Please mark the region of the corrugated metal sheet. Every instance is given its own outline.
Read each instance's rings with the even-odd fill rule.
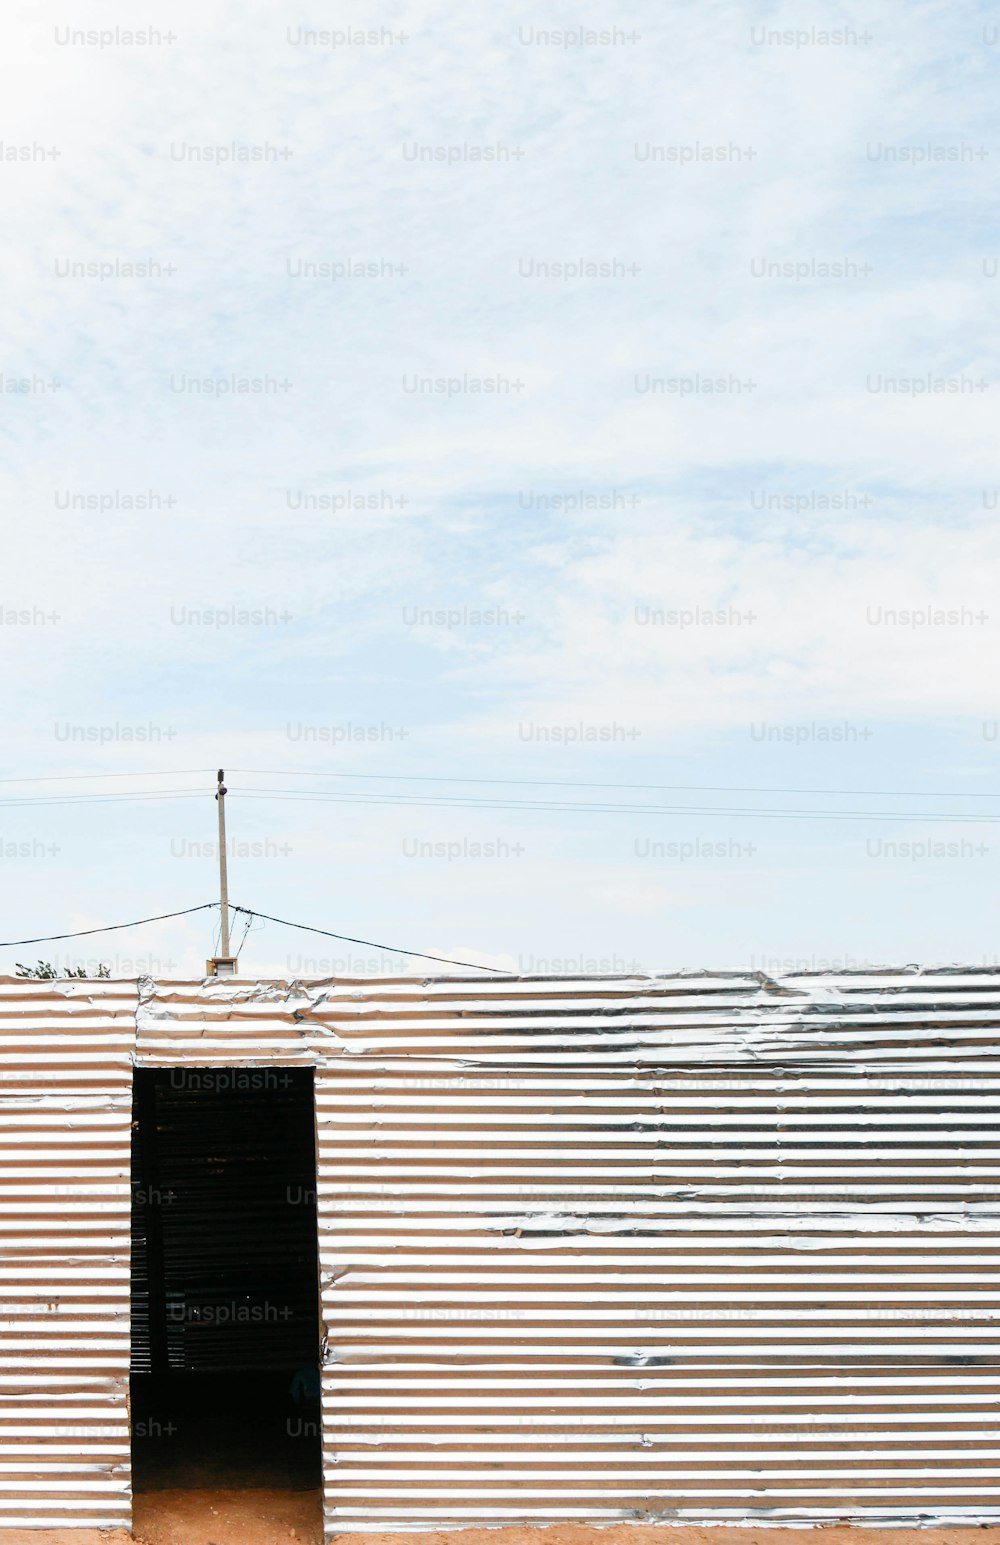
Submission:
[[[133,1046],[137,992],[134,982],[0,981],[0,1527],[113,1526],[128,1523],[131,1506],[128,1414],[130,1145]]]
[[[565,1520],[979,1522],[1000,1520],[1000,1294],[1000,1137],[1000,974],[986,971],[897,972],[769,979],[733,974],[586,980],[489,978],[303,983],[141,984],[136,1059],[147,1066],[317,1065],[327,1524],[330,1532]],[[62,1042],[63,1078],[89,1078],[89,1113],[122,1114],[123,1076],[108,1000],[125,1003],[131,987],[92,983],[3,987],[5,1023],[29,994],[33,1051]],[[105,1352],[88,1333],[33,1366],[62,1381],[93,1356],[118,1402],[128,1346]],[[128,1278],[96,1212],[88,1281],[108,1286],[121,1317]],[[54,1142],[90,1155],[59,1084],[40,1113]],[[127,1499],[127,1468],[113,1476],[110,1438],[96,1462]],[[24,1494],[48,1499],[31,1450]],[[44,1259],[43,1275],[70,1269],[59,1246]],[[34,1310],[35,1344],[45,1342],[45,1315]],[[107,1061],[79,1069],[76,1049]],[[29,1255],[3,1258],[27,1273]]]
[[[982,971],[785,978],[782,982],[736,975],[584,980],[441,979],[152,989],[140,1008],[140,1056],[153,1061],[314,1060],[318,1063],[321,1257],[328,1353],[324,1374],[327,1521],[332,1532],[569,1520],[983,1521],[1000,1517],[999,1142],[1000,977]]]

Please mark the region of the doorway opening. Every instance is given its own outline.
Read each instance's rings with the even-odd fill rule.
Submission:
[[[135,1492],[256,1488],[318,1492],[321,1483],[320,1332],[316,1183],[316,1125],[312,1068],[137,1068],[133,1096],[132,1205],[131,1399],[133,1482]]]

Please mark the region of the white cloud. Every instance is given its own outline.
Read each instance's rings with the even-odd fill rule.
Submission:
[[[1,163],[8,204],[1,370],[36,387],[3,395],[5,537],[1,606],[60,618],[0,628],[9,710],[7,757],[24,774],[218,765],[646,782],[927,785],[957,763],[975,788],[991,776],[992,748],[979,723],[995,717],[996,459],[995,240],[984,214],[995,177],[995,57],[978,6],[847,4],[824,18],[733,0],[571,18],[527,3],[462,10],[431,0],[337,13],[336,24],[405,32],[408,41],[327,49],[290,44],[285,29],[335,22],[251,3],[181,1],[159,25],[176,39],[147,49],[59,46],[55,27],[140,25],[101,0],[81,18],[15,5],[2,77],[5,145],[59,148],[60,157]],[[619,872],[618,836],[577,816],[544,818],[549,847],[500,885],[476,870],[468,887],[449,871],[416,887],[402,862],[379,860],[393,807],[256,807],[260,830],[294,833],[302,861],[252,880],[292,916],[404,928],[400,941],[489,960],[624,951],[662,962],[661,914],[689,959],[742,948],[746,892],[718,887],[678,925],[677,888]],[[183,806],[125,814],[94,805],[85,824],[68,810],[3,807],[7,830],[61,832],[60,885],[42,864],[6,891],[6,937],[22,936],[23,918],[140,915],[196,883],[163,857]],[[948,918],[906,910],[914,889],[904,866],[849,940],[833,897],[804,912],[789,882],[766,892],[769,926],[794,951],[941,955],[986,939],[983,884],[972,863],[961,868]],[[822,746],[746,756],[751,722],[800,723],[826,717],[871,726],[874,737],[844,754]],[[634,29],[638,40],[592,51],[521,42],[532,30],[573,25]],[[554,745],[523,738],[521,725],[636,725],[638,740]],[[515,625],[418,628],[403,621],[409,607],[523,612]],[[643,607],[752,611],[754,623],[684,628],[635,622]],[[873,34],[846,46],[759,45],[754,31],[818,24]],[[405,728],[408,738],[335,746],[292,739],[289,724]],[[755,389],[683,397],[635,390],[645,375],[753,380]],[[867,609],[928,607],[991,615],[955,626],[872,626]],[[616,490],[640,500],[605,512],[521,506],[518,490],[542,496]],[[288,610],[288,623],[183,627],[177,613],[206,607]],[[176,269],[154,280],[59,277],[65,262],[147,261]],[[989,388],[914,397],[869,390],[879,376],[989,381]],[[637,266],[606,280],[525,277],[519,265],[585,260]],[[500,394],[408,392],[404,375],[522,381]],[[57,736],[65,723],[97,728],[146,724],[172,737],[103,745]],[[867,265],[841,279],[755,278],[759,261]],[[294,278],[289,261],[376,263],[380,278]],[[191,161],[190,147],[260,145],[273,160],[228,166]],[[412,147],[500,147],[498,163],[411,161]],[[643,147],[732,146],[726,161],[658,162]],[[341,498],[347,490],[379,498],[377,509],[293,508],[298,493]],[[190,380],[262,379],[259,394],[211,396]],[[839,850],[790,858],[802,891]],[[754,507],[762,492],[811,498],[799,512]],[[956,159],[914,165],[885,154],[925,146]],[[188,965],[205,952],[197,929],[174,942]],[[482,819],[424,812],[432,831]],[[73,508],[72,498],[111,496],[112,509]]]

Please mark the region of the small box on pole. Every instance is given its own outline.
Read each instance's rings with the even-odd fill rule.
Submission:
[[[206,960],[206,976],[228,977],[237,975],[238,964],[237,958],[232,956],[219,956]]]

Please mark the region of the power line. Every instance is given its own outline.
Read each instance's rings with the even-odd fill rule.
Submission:
[[[316,772],[287,769],[248,769],[236,768],[232,771],[253,776],[324,777],[393,781],[440,782],[476,784],[616,789],[657,790],[681,792],[722,792],[867,797],[1000,798],[1000,792],[907,790],[835,789],[808,789],[784,787],[697,785],[651,783],[599,782],[583,781],[505,778],[468,778],[451,775],[376,774],[331,771]]]
[[[253,914],[249,914],[247,917],[242,940],[235,951],[236,958],[239,959],[242,949],[246,942],[252,927],[253,919]]]
[[[216,907],[218,903],[212,902],[182,910],[114,925],[108,925],[69,933],[8,941],[0,941],[0,948],[12,947],[43,942],[54,942],[140,926],[154,922],[188,915],[204,910]]]
[[[364,939],[343,935],[326,930],[283,920],[255,910],[233,905],[232,910],[288,927],[332,938],[342,942],[349,942],[392,953],[494,973],[516,975],[516,973],[497,968],[416,951],[399,948]]]
[[[231,791],[236,799],[266,799],[293,802],[332,802],[387,806],[597,814],[758,816],[802,820],[870,820],[950,823],[996,823],[1000,816],[961,812],[822,810],[775,807],[751,807],[617,803],[594,801],[517,800],[456,793],[427,794],[399,792],[383,794],[328,790],[320,792],[251,788]],[[108,803],[186,800],[205,798],[204,789],[158,790],[119,794],[77,794],[0,798],[0,807],[13,808]],[[557,785],[571,787],[671,787],[667,785]],[[838,791],[853,796],[862,791]],[[882,797],[894,797],[889,791],[881,791]],[[755,788],[746,792],[763,793],[768,791]],[[801,794],[822,792],[795,790]],[[468,780],[483,784],[490,780]],[[949,797],[942,794],[925,797]]]
[[[231,770],[245,775],[345,779],[375,781],[449,783],[537,787],[652,790],[676,792],[726,792],[838,797],[1000,798],[1000,791],[960,791],[811,788],[772,786],[712,785],[576,780],[463,777],[452,775],[381,774],[332,771],[306,771],[295,769],[236,769]],[[122,773],[95,773],[0,779],[0,784],[12,784],[194,775],[213,772],[209,767]],[[120,795],[87,794],[26,797],[23,802],[63,802],[71,800],[140,799],[155,797],[184,797],[205,792],[201,788],[194,790],[139,791]]]
[[[383,944],[277,918],[249,908],[232,905],[231,910],[247,917],[247,923],[242,946],[254,917],[284,926],[400,955],[454,965],[464,968],[515,975],[497,968]],[[114,925],[108,925],[79,931],[0,942],[0,949],[45,942],[56,942],[131,928],[184,916],[218,907],[220,903],[212,902],[181,910]]]
[[[230,793],[237,800],[283,800],[287,802],[327,802],[419,808],[453,808],[534,812],[552,811],[585,814],[678,815],[688,814],[751,817],[773,817],[803,820],[855,820],[920,821],[936,823],[993,824],[1000,822],[1000,817],[956,812],[842,811],[771,808],[676,805],[613,804],[596,802],[524,801],[479,798],[474,796],[375,795],[334,792],[314,793],[278,790],[247,789]]]
[[[212,771],[206,768],[164,770],[149,772],[125,772],[35,776],[20,778],[0,778],[0,783],[30,783],[60,781],[82,781],[92,779],[102,779],[140,777],[195,775]]]
[[[88,804],[114,802],[138,802],[154,800],[187,799],[204,796],[204,789],[176,790],[156,790],[119,794],[77,794],[12,797],[0,798],[0,806],[15,807],[46,805]]]

